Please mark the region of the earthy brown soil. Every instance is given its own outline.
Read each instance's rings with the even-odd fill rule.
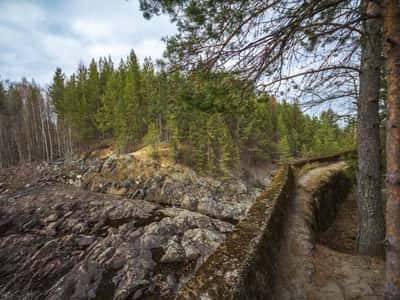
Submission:
[[[338,207],[336,220],[324,233],[320,234],[313,256],[313,261],[315,268],[313,279],[314,289],[309,293],[308,299],[383,299],[384,263],[382,258],[357,255],[356,250],[357,229],[358,223],[356,199],[356,195],[353,191]]]
[[[327,166],[315,168],[304,173],[298,174],[296,196],[295,200],[289,209],[289,219],[285,228],[282,248],[279,259],[279,271],[276,277],[276,289],[277,299],[298,300],[296,299],[313,300],[323,299],[328,300],[383,299],[384,263],[381,258],[356,255],[357,219],[357,210],[355,194],[351,193],[344,199],[334,199],[338,204],[336,218],[332,224],[325,232],[319,234],[314,232],[315,212],[313,208],[314,197],[312,190],[320,182],[322,177],[338,168],[340,164],[331,164]]]
[[[315,270],[313,277],[313,288],[309,292],[307,299],[329,299],[336,300],[345,299],[354,300],[358,299],[373,300],[383,299],[384,265],[382,259],[365,256],[348,254],[336,251],[324,246],[317,244],[314,253],[313,259]]]
[[[344,200],[343,202],[338,204],[337,211],[337,215],[335,220],[333,224],[324,232],[319,235],[318,243],[320,244],[341,252],[351,254],[355,254],[356,252],[357,233],[358,219],[357,212],[356,195],[353,190]]]

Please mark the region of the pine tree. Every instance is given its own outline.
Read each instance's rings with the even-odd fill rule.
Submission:
[[[99,74],[97,64],[93,58],[88,69],[87,81],[85,85],[85,89],[86,89],[85,93],[86,101],[87,101],[85,111],[87,113],[88,121],[92,130],[91,134],[93,138],[98,137],[98,131],[96,119],[96,115],[100,108],[100,93]]]
[[[119,111],[118,115],[122,120],[118,139],[123,150],[135,150],[139,146],[140,140],[143,136],[145,132],[144,127],[144,119],[140,109],[143,102],[143,96],[142,92],[140,68],[134,51],[131,52],[126,63],[126,70],[124,78],[124,82],[122,100],[119,107]]]
[[[97,111],[96,120],[97,126],[103,134],[103,136],[110,137],[116,134],[117,121],[117,111],[116,107],[121,97],[120,92],[120,73],[112,73],[108,78],[107,82],[105,86],[104,91],[100,98],[100,107],[98,113]]]
[[[159,135],[159,131],[155,123],[153,122],[149,124],[148,130],[146,135],[144,138],[144,142],[149,145],[151,146],[151,155],[153,159],[158,160],[159,158],[159,142],[160,144]]]
[[[81,64],[76,72],[66,81],[61,70],[56,70],[53,83],[49,90],[49,94],[53,99],[59,122],[67,133],[62,136],[70,153],[72,146],[92,143],[101,138],[112,138],[121,151],[131,151],[147,144],[152,145],[155,154],[160,142],[169,142],[171,156],[175,161],[185,163],[198,170],[212,174],[227,174],[239,165],[240,160],[245,160],[249,163],[258,161],[331,152],[342,148],[355,138],[336,124],[336,115],[330,111],[322,114],[320,118],[307,116],[302,112],[298,103],[279,102],[274,98],[265,93],[258,93],[252,85],[232,74],[224,72],[205,73],[201,71],[189,73],[167,72],[163,62],[157,62],[157,71],[151,60],[147,59],[141,67],[133,50],[126,60],[122,60],[115,71],[111,59],[102,58],[97,62],[93,59],[88,68]]]
[[[167,128],[169,140],[168,141],[170,149],[170,156],[176,163],[180,158],[181,154],[180,151],[181,151],[180,147],[179,132],[176,117],[172,114],[170,114],[167,119]]]
[[[52,100],[58,116],[59,118],[63,118],[63,116],[66,112],[69,109],[66,107],[65,98],[65,76],[62,71],[61,68],[57,68],[53,77],[53,82],[51,86],[49,88],[49,94]]]

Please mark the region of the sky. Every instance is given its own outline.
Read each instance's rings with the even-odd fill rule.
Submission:
[[[161,38],[175,33],[175,26],[170,23],[167,16],[156,17],[150,20],[144,19],[139,9],[139,0],[0,0],[0,79],[20,80],[23,76],[29,80],[33,79],[42,86],[50,83],[56,67],[60,67],[68,75],[75,71],[80,62],[88,64],[92,58],[97,58],[110,55],[115,63],[129,54],[130,50],[134,49],[137,55],[142,60],[149,56],[154,59],[162,57],[165,46]]]

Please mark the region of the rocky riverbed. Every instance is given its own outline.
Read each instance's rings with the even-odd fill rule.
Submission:
[[[137,155],[132,154],[76,161],[68,164],[61,162],[0,170],[0,299],[171,299],[179,287],[190,278],[196,268],[210,255],[232,230],[236,222],[245,215],[247,210],[261,190],[235,177],[222,180],[199,175],[187,167],[144,159]]]

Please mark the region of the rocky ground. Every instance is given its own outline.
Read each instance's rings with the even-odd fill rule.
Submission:
[[[115,155],[76,161],[70,164],[60,163],[26,166],[0,170],[0,299],[171,299],[179,286],[185,282],[205,259],[222,242],[238,220],[244,216],[251,203],[261,191],[261,186],[268,183],[269,176],[264,176],[257,189],[236,178],[221,180],[199,175],[186,167],[170,163],[167,159],[155,162],[148,158],[142,152],[119,156]]]

